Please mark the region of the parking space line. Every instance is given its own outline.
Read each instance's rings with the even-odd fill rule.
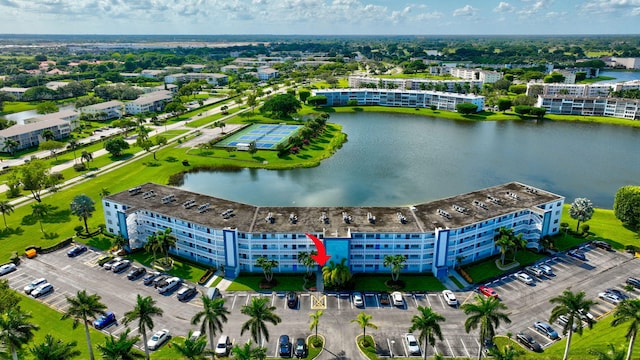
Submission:
[[[466,346],[464,341],[460,337],[460,341],[464,349],[467,356],[467,358],[471,358],[471,356]]]
[[[468,302],[471,298],[476,297],[474,296],[478,293],[472,291],[472,292],[469,293],[469,294],[464,300],[461,305],[462,305]]]
[[[416,308],[419,306],[416,295],[414,294],[412,297],[414,301]]]

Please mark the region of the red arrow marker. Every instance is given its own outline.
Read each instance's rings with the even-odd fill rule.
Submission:
[[[316,237],[310,234],[306,233],[305,234],[306,236],[313,241],[317,249],[318,253],[317,255],[311,255],[311,256],[320,266],[324,266],[325,263],[329,260],[331,256],[326,255],[326,250],[324,245],[322,241]]]

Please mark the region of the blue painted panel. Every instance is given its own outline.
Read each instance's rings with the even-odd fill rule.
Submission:
[[[126,217],[125,213],[121,212],[117,212],[118,220],[119,234],[123,236],[125,239],[129,240],[128,234],[126,221]]]

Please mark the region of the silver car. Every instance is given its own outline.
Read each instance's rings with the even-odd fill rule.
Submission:
[[[29,295],[35,289],[39,286],[47,282],[48,281],[44,278],[39,278],[32,281],[32,282],[24,287],[24,292]]]

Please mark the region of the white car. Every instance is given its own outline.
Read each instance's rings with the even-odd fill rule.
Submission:
[[[32,282],[24,287],[24,292],[27,294],[31,294],[32,291],[39,286],[47,282],[48,281],[44,278],[39,278],[32,281]]]
[[[444,299],[447,304],[451,306],[457,306],[458,302],[457,298],[456,298],[454,293],[450,290],[443,290],[442,293]]]
[[[402,294],[399,292],[398,291],[391,293],[391,295],[392,301],[395,306],[400,306],[400,307],[404,306],[404,300]]]
[[[545,264],[540,264],[536,266],[543,271],[546,276],[555,276],[552,269],[549,265]]]
[[[174,290],[178,288],[181,284],[182,280],[178,277],[174,277],[167,279],[167,284],[157,289],[160,294],[163,294]]]
[[[352,297],[353,305],[357,307],[363,307],[364,305],[364,299],[361,293],[359,292],[354,292],[352,295]]]
[[[48,294],[54,291],[52,284],[48,283],[41,284],[32,291],[30,295],[35,298],[39,298],[40,297]]]
[[[618,305],[622,300],[617,296],[611,293],[606,292],[602,292],[598,294],[598,297],[606,301],[615,305]]]
[[[0,266],[0,275],[4,275],[14,271],[18,269],[14,263],[10,263],[8,264],[7,264]]]
[[[406,342],[407,340],[408,351],[410,355],[420,355],[421,353],[420,347],[418,342],[413,334],[409,333],[408,332],[405,336]]]
[[[528,285],[532,285],[534,282],[533,278],[529,276],[529,275],[523,272],[519,272],[514,275],[516,279]]]
[[[168,340],[170,336],[169,334],[169,330],[165,329],[162,329],[153,334],[153,336],[147,341],[147,345],[150,351],[151,350],[155,350],[157,349]]]

